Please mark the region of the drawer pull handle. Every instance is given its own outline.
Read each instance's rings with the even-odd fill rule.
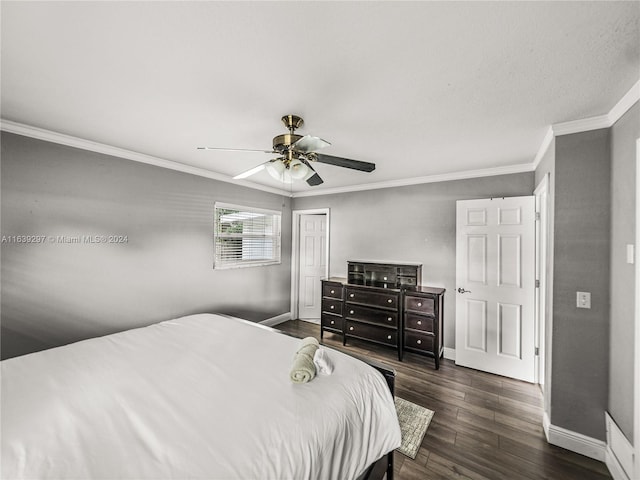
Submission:
[[[420,302],[418,302],[417,306],[420,307],[422,306],[422,303]]]
[[[389,340],[391,340],[392,336],[390,335],[388,335],[387,338]]]
[[[355,330],[354,329],[354,327],[352,326],[348,329],[351,331]]]
[[[350,294],[350,298],[352,298],[356,295],[353,293],[352,293]]]
[[[335,307],[336,306],[332,305],[330,307],[331,310],[335,309]]]
[[[423,342],[421,340],[417,340],[417,344],[421,344]]]
[[[423,323],[421,321],[417,321],[417,325],[421,325]]]
[[[392,317],[388,317],[387,319],[388,321],[392,321]]]
[[[335,293],[335,290],[331,290],[330,293],[333,294]]]
[[[382,278],[386,281],[387,279],[386,275],[385,277]]]
[[[388,303],[392,303],[393,301],[393,299],[388,299],[387,301]]]
[[[349,313],[352,315],[354,314],[354,311],[352,310],[351,309]]]
[[[332,326],[335,322],[333,320],[329,323],[331,323]]]

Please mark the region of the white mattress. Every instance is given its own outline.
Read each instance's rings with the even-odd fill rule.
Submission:
[[[382,375],[366,364],[334,350],[328,352],[336,368],[331,376],[318,376],[307,384],[292,384],[288,373],[300,341],[251,323],[217,315],[203,314],[176,319],[146,327],[3,361],[2,366],[1,478],[58,479],[353,479],[371,463],[400,445],[400,431],[393,401]]]

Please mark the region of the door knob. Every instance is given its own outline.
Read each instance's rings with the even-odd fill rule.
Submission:
[[[458,293],[464,294],[465,293],[471,293],[471,291],[467,290],[466,290],[463,288],[459,288],[457,289]]]

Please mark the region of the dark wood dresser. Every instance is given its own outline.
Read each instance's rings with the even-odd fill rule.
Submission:
[[[322,281],[321,317],[321,340],[325,331],[343,335],[343,298],[344,290],[343,285],[347,280],[343,278],[330,278]]]
[[[321,328],[321,339],[325,331],[342,335],[344,345],[351,337],[395,348],[401,361],[405,350],[435,357],[435,368],[439,369],[439,359],[443,351],[442,337],[444,298],[444,289],[421,286],[421,264],[388,264],[373,262],[361,262],[349,261],[348,266],[348,278],[334,277],[322,281]]]
[[[442,338],[443,322],[444,297],[445,289],[419,286],[403,290],[403,319],[404,349],[413,352],[433,356],[435,360],[435,368],[439,370],[439,361],[444,349]]]
[[[401,309],[401,290],[394,288],[380,288],[347,284],[343,286],[345,291],[343,344],[345,344],[349,336],[389,346],[397,349],[399,360],[402,360]]]

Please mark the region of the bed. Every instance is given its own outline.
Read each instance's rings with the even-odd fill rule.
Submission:
[[[386,473],[389,480],[393,473],[392,451],[400,445],[400,431],[392,395],[393,371],[378,365],[372,366],[340,352],[326,349],[335,368],[331,375],[318,375],[309,383],[293,384],[288,375],[300,340],[257,324],[220,315],[198,314],[2,361],[1,479],[78,479],[343,479],[370,478]]]

